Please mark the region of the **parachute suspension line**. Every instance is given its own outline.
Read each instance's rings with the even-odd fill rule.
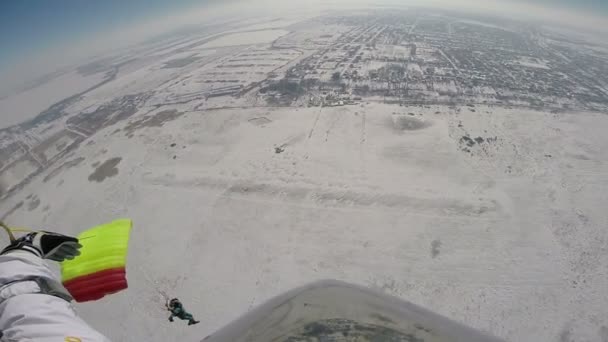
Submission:
[[[15,232],[20,233],[33,233],[38,232],[38,231],[26,228],[18,227],[20,228],[14,227],[10,227],[3,222],[0,221],[0,225],[6,232],[9,236],[11,242],[15,241],[16,239],[14,235]]]
[[[13,233],[17,232],[20,233],[39,233],[43,231],[34,230],[26,228],[12,228],[5,224],[4,222],[0,221],[0,227],[2,227],[8,235],[10,240],[10,242],[14,242],[16,239]],[[95,235],[91,236],[89,236],[81,238],[78,240],[83,240],[95,237]]]
[[[148,274],[144,269],[143,275],[143,279],[148,283],[151,288],[161,296],[164,301],[165,308],[167,309],[169,308],[169,304],[170,298],[166,291],[160,289],[160,285],[157,281],[153,281],[148,275]]]
[[[11,228],[8,227],[4,222],[0,221],[0,227],[2,227],[6,232],[9,237],[11,243],[15,241],[16,239]]]
[[[23,233],[34,233],[39,231],[37,231],[25,228],[9,228],[11,232],[16,233],[14,232]]]

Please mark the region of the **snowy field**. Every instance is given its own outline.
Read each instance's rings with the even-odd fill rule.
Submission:
[[[0,113],[2,113],[2,119],[0,123],[0,128],[8,127],[36,117],[42,111],[54,104],[68,97],[86,90],[101,82],[104,78],[104,74],[100,73],[84,76],[74,71],[57,77],[41,85],[4,98],[0,100]]]
[[[198,341],[270,297],[314,280],[332,278],[376,288],[421,305],[456,320],[512,341],[605,341],[608,334],[607,264],[608,214],[601,203],[607,203],[608,117],[599,114],[571,113],[556,115],[542,112],[490,108],[406,107],[374,104],[330,108],[262,108],[210,110],[175,115],[160,128],[134,124],[141,116],[98,132],[69,157],[59,172],[48,171],[0,206],[3,213],[23,201],[23,205],[7,217],[7,221],[74,234],[83,229],[123,216],[135,220],[128,266],[129,290],[97,302],[75,305],[83,318],[115,341]],[[168,322],[162,294],[179,297],[201,323],[194,327]]]
[[[245,45],[265,43],[269,43],[290,32],[283,30],[260,30],[262,31],[257,31],[237,33],[226,35],[212,41],[201,46],[201,48],[213,48],[240,45]]]
[[[412,13],[401,17],[395,11],[373,17],[368,12],[340,13],[330,16],[255,17],[176,35],[92,60],[24,92],[0,99],[1,128],[32,118],[52,104],[63,101],[35,124],[0,131],[0,217],[11,224],[72,234],[124,216],[135,221],[128,264],[129,290],[92,303],[74,305],[83,318],[114,341],[198,341],[265,301],[294,287],[322,279],[336,279],[375,288],[509,341],[608,342],[608,211],[604,210],[608,199],[608,97],[601,46],[585,48],[581,44],[499,23],[449,19]],[[191,327],[167,321],[165,296],[178,297],[202,324]]]

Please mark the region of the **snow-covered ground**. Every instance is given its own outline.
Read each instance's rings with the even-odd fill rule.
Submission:
[[[101,82],[104,79],[105,73],[98,73],[84,76],[74,71],[57,77],[39,86],[9,96],[0,100],[0,112],[2,116],[0,123],[0,129],[24,122],[35,117],[42,111],[54,104],[73,95],[84,91]]]
[[[21,132],[6,131],[4,163],[0,179],[0,189],[8,189],[31,177],[32,181],[0,202],[0,218],[11,224],[75,234],[84,229],[125,216],[135,221],[128,265],[129,290],[93,303],[75,305],[85,320],[116,341],[198,341],[264,301],[287,290],[320,279],[332,278],[379,289],[510,341],[608,341],[608,229],[608,212],[603,208],[608,201],[608,118],[605,113],[565,112],[566,108],[581,108],[574,97],[544,92],[535,99],[560,104],[551,112],[483,106],[475,103],[494,103],[495,97],[510,98],[503,106],[531,106],[516,89],[487,86],[469,86],[459,80],[468,70],[447,50],[420,36],[410,42],[398,38],[401,31],[347,16],[333,23],[322,18],[295,22],[291,17],[251,19],[229,26],[140,46],[87,66],[99,73],[83,77],[74,70],[28,91],[0,100],[1,128],[31,118],[50,105],[98,84],[109,71],[116,77],[62,107],[62,117]],[[389,86],[384,79],[350,79],[355,83],[377,92],[361,96],[336,84],[326,84],[301,96],[288,107],[269,107],[272,80],[297,80],[298,75],[329,82],[336,71],[363,76],[388,66],[404,66],[411,78],[405,98],[382,95]],[[168,322],[164,296],[179,297],[202,324],[193,327]],[[546,56],[522,56],[505,63],[526,74],[556,70],[561,64]],[[329,104],[341,103],[328,98],[358,98],[353,106],[303,108],[311,99],[322,94]],[[389,105],[384,102],[416,99],[454,105]],[[568,91],[590,92],[589,84],[574,83]],[[438,77],[432,82],[413,82],[431,73]],[[556,87],[571,78],[563,68],[563,82],[545,83]],[[412,22],[403,29],[425,31]],[[39,160],[59,159],[47,166]],[[42,174],[33,175],[39,167],[47,168]],[[497,28],[492,23],[477,28]],[[66,147],[81,144],[73,152]]]
[[[18,194],[0,204],[0,212],[6,212],[21,200],[25,204],[7,217],[9,223],[72,233],[123,216],[135,220],[128,266],[129,289],[97,302],[75,305],[85,320],[116,341],[197,341],[274,295],[317,279],[332,278],[378,288],[469,325],[513,341],[605,341],[608,328],[607,266],[608,216],[603,204],[607,203],[608,117],[600,114],[576,113],[552,114],[541,112],[480,107],[406,107],[364,103],[356,106],[321,108],[265,108],[229,109],[188,112],[161,127],[125,128],[123,122],[99,132],[64,160],[75,161],[49,177],[39,176]],[[202,324],[193,327],[168,322],[162,294],[179,297]],[[99,164],[114,158],[122,158],[116,167],[119,174],[99,182],[87,180]]]
[[[247,45],[265,43],[269,43],[290,32],[283,30],[260,30],[262,31],[243,32],[230,34],[211,41],[201,46],[203,48],[213,48],[240,45]]]
[[[541,60],[537,58],[521,57],[520,58],[520,59],[516,61],[515,60],[515,64],[531,68],[550,69],[546,61]]]

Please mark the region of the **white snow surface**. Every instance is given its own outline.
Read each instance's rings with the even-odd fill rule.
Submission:
[[[201,48],[213,48],[229,46],[258,44],[265,43],[269,43],[290,32],[283,30],[259,30],[261,31],[244,32],[229,34],[211,41],[201,46]]]
[[[608,213],[602,204],[607,203],[608,116],[584,113],[552,114],[527,110],[511,110],[477,106],[476,112],[440,107],[402,107],[371,103],[347,107],[225,109],[190,112],[160,128],[143,128],[130,140],[122,133],[111,134],[125,122],[99,132],[66,160],[84,157],[85,161],[45,182],[38,176],[19,193],[0,203],[0,212],[5,212],[22,200],[26,204],[5,219],[11,223],[72,234],[119,217],[134,219],[128,266],[129,289],[96,302],[75,305],[84,319],[115,341],[198,341],[272,296],[314,280],[332,278],[373,287],[428,308],[463,323],[513,341],[554,341],[558,340],[601,341],[608,323],[607,269]],[[192,327],[168,322],[162,294],[178,297],[202,324]],[[100,183],[87,181],[95,162],[101,162],[120,156],[119,174]],[[476,145],[466,154],[458,142],[465,135],[497,138],[496,142]],[[393,125],[401,120],[418,120],[418,130],[399,130]],[[39,207],[29,210],[28,194],[36,194],[41,200]],[[274,153],[277,146],[284,147],[284,153]]]
[[[91,87],[101,82],[104,78],[104,73],[99,73],[87,76],[83,76],[74,71],[71,71],[39,86],[9,96],[0,100],[0,129],[24,122],[35,117],[41,112],[56,103],[75,94],[82,92]]]

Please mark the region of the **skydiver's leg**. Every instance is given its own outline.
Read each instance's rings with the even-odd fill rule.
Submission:
[[[193,316],[193,315],[189,313],[185,313],[185,317],[188,321],[188,325],[193,325],[199,323],[199,321],[196,321]]]

